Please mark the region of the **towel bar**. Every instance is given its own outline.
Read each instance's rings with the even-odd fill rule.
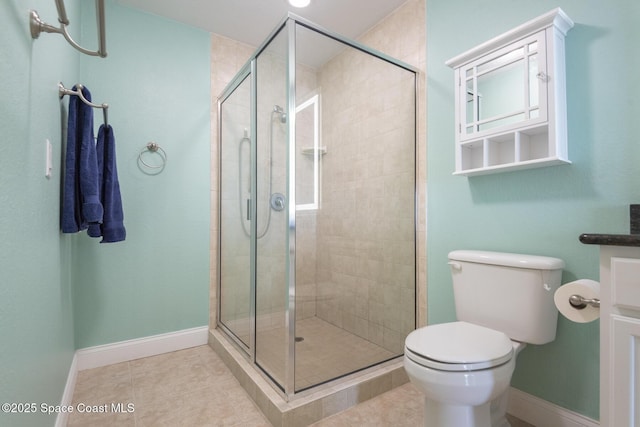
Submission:
[[[96,104],[86,99],[82,93],[83,85],[79,83],[75,86],[79,89],[75,91],[74,90],[68,89],[60,82],[58,86],[59,88],[59,97],[62,98],[66,95],[76,95],[86,104],[94,108],[99,108],[103,110],[103,114],[104,124],[106,127],[108,124],[108,111],[109,105],[105,103],[101,104]]]
[[[33,39],[37,39],[42,32],[62,34],[64,37],[73,47],[81,52],[91,56],[99,56],[103,58],[107,56],[106,47],[106,30],[104,6],[104,0],[96,0],[96,14],[98,26],[98,39],[99,47],[97,51],[92,51],[82,47],[72,39],[67,30],[69,23],[63,0],[55,0],[58,13],[58,20],[60,24],[59,28],[46,23],[40,19],[38,13],[34,10],[30,10],[30,31]]]

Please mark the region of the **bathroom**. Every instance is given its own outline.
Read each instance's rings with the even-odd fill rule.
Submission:
[[[212,100],[247,58],[216,57],[209,53],[217,38],[202,30],[107,1],[108,59],[89,58],[74,51],[60,36],[45,34],[34,42],[28,32],[27,9],[35,9],[48,21],[55,21],[55,3],[47,0],[9,1],[0,5],[2,101],[0,157],[0,272],[0,330],[5,344],[0,348],[0,401],[60,403],[76,350],[206,326],[209,322],[211,266],[215,265],[214,242],[210,237],[212,188],[210,168],[217,160],[211,157]],[[635,24],[640,7],[628,1],[597,2],[501,0],[497,1],[429,0],[426,4],[425,33],[421,35],[426,51],[426,108],[417,113],[427,122],[417,140],[426,142],[426,150],[418,154],[426,164],[426,174],[418,179],[427,189],[423,208],[427,238],[419,243],[420,256],[429,260],[420,273],[418,292],[427,292],[426,305],[418,310],[424,322],[439,323],[455,319],[446,254],[453,249],[468,248],[542,254],[561,258],[566,262],[563,283],[579,278],[598,279],[598,248],[580,244],[577,237],[584,232],[627,232],[629,204],[640,200],[637,172],[640,154],[630,139],[640,131],[633,118],[640,110],[634,95],[631,70],[640,68],[631,43],[640,36]],[[445,60],[559,5],[576,23],[566,39],[568,122],[570,165],[470,178],[453,176],[453,78]],[[45,177],[45,139],[52,141],[55,158],[61,158],[61,118],[65,113],[57,96],[57,82],[70,86],[81,81],[91,89],[95,102],[108,102],[118,145],[118,163],[128,235],[126,242],[103,246],[84,237],[59,234],[60,165],[55,163],[51,180]],[[536,348],[532,346],[520,355],[512,386],[553,405],[598,420],[598,322],[579,326],[560,318],[556,342]],[[156,176],[141,173],[136,160],[149,141],[156,141],[167,153],[167,168]],[[70,21],[94,24],[93,8],[66,1]],[[56,417],[39,414],[32,418],[14,417],[15,425],[53,425]],[[88,46],[95,46],[94,25],[83,25],[79,39]],[[216,82],[210,74],[224,71]]]

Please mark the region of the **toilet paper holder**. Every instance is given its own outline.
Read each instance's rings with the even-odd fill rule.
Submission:
[[[596,298],[590,299],[585,298],[578,294],[574,294],[569,297],[569,302],[572,307],[576,309],[581,310],[587,307],[587,305],[598,308],[600,307],[600,299]]]

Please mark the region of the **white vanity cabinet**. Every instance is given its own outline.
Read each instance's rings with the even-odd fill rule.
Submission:
[[[600,246],[600,276],[601,286],[600,349],[600,425],[605,426],[630,426],[640,427],[640,247]]]
[[[565,56],[564,38],[568,30],[573,27],[573,22],[562,10],[558,8],[449,60],[445,63],[454,69],[456,102],[455,119],[456,144],[455,175],[476,175],[568,163],[567,146]]]

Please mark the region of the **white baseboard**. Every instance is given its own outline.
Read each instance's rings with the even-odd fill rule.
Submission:
[[[508,413],[520,419],[537,427],[600,427],[599,422],[581,415],[529,394],[511,387],[509,394],[509,402]]]
[[[65,386],[62,398],[61,405],[67,406],[72,404],[73,397],[77,376],[78,369],[77,368],[77,353],[75,353],[73,357],[69,372]],[[66,427],[68,420],[68,413],[64,412],[59,412],[56,419],[55,427]]]
[[[78,370],[80,371],[156,355],[207,344],[208,334],[208,325],[194,328],[136,339],[82,349],[77,350],[78,362]]]
[[[207,344],[209,327],[204,326],[189,329],[119,342],[77,350],[74,355],[63,394],[61,405],[67,406],[72,404],[73,396],[78,372],[80,371],[157,355]],[[57,417],[55,427],[66,427],[69,414],[60,412]]]

